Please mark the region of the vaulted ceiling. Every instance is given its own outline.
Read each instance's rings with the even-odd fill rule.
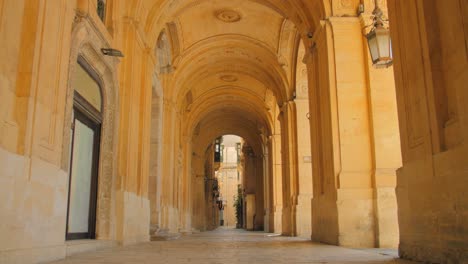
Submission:
[[[185,132],[192,133],[195,127],[217,120],[245,120],[245,124],[255,134],[264,129],[272,133],[276,117],[275,108],[292,99],[296,86],[295,82],[297,49],[302,38],[314,31],[315,26],[324,12],[322,0],[170,0],[140,0],[125,4],[130,16],[132,12],[138,14],[149,41],[156,43],[161,33],[165,32],[170,40],[172,65],[173,69],[169,83],[164,88],[164,94],[173,100],[184,115]]]

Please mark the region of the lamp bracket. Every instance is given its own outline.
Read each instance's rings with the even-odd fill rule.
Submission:
[[[104,55],[108,56],[117,57],[124,57],[124,54],[119,50],[111,48],[102,48],[101,51]]]

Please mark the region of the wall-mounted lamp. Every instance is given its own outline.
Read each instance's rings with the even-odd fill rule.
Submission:
[[[374,0],[375,4],[375,8],[373,12],[373,27],[370,32],[366,36],[367,40],[374,67],[379,68],[387,68],[393,64],[392,46],[389,28],[384,26],[384,23],[387,22],[383,17],[383,11],[379,8],[378,0]]]
[[[124,55],[120,50],[109,48],[102,48],[101,51],[104,55],[108,56],[117,57],[124,57]]]

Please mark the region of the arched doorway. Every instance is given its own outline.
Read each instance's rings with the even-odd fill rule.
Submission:
[[[92,239],[96,237],[96,217],[99,164],[101,134],[102,114],[102,100],[101,89],[96,76],[84,60],[79,59],[77,64],[72,86],[74,90],[71,134],[69,186],[66,240],[90,238]]]

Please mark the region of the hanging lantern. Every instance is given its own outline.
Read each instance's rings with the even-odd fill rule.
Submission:
[[[370,32],[366,35],[373,64],[377,68],[387,68],[393,64],[393,59],[391,38],[389,29],[384,26],[383,12],[378,5],[376,0],[375,3],[376,9],[373,11],[374,19],[373,27]]]

